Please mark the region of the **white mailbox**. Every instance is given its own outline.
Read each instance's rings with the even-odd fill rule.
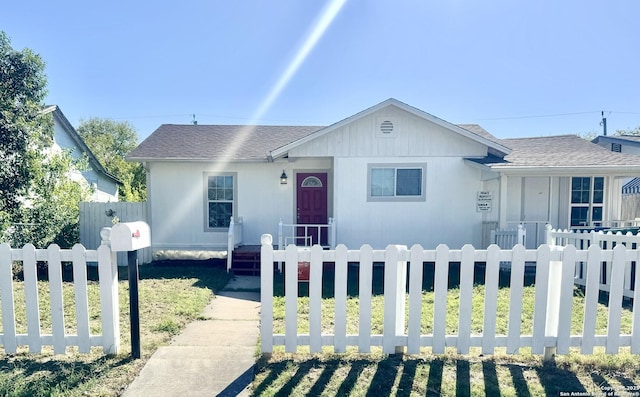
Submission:
[[[141,221],[129,222],[118,223],[113,226],[111,230],[111,248],[113,252],[126,251],[134,251],[151,246],[150,237],[150,228],[148,224]]]

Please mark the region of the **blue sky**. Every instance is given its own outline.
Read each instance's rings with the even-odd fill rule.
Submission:
[[[45,59],[49,91],[48,104],[57,104],[76,127],[83,118],[98,117],[131,122],[142,140],[163,123],[191,123],[193,113],[200,124],[331,124],[392,97],[453,123],[478,123],[499,138],[602,132],[600,111],[605,111],[609,132],[640,126],[640,32],[637,26],[640,4],[637,0],[551,0],[529,1],[497,0],[484,1],[466,0],[278,0],[146,2],[114,0],[106,2],[21,0],[5,2],[0,13],[0,29],[8,34],[15,49],[30,48]]]

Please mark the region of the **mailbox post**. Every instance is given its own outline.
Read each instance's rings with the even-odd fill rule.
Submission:
[[[147,223],[139,221],[137,222],[131,222],[117,223],[112,227],[111,236],[111,249],[115,252],[127,252],[128,262],[128,271],[130,314],[131,352],[133,359],[141,358],[140,343],[140,327],[138,293],[138,269],[137,250],[150,246],[150,229]]]

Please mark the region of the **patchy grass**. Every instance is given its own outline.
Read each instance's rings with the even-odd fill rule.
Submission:
[[[106,357],[100,348],[92,348],[91,354],[78,354],[74,348],[67,348],[68,355],[53,355],[52,349],[44,348],[42,354],[32,355],[22,346],[17,354],[10,355],[0,354],[0,396],[115,396],[120,394],[133,380],[157,347],[165,344],[189,322],[199,318],[201,312],[210,301],[215,293],[227,283],[229,277],[223,267],[214,266],[210,261],[169,261],[140,266],[139,298],[141,347],[142,359],[133,361],[130,356],[129,300],[126,268],[120,268],[119,294],[121,337],[121,354]],[[90,314],[90,325],[92,334],[99,334],[101,329],[99,310],[99,288],[94,270],[90,272],[89,294]],[[16,280],[14,286],[16,301],[16,326],[19,333],[26,332],[26,320],[24,302],[24,287],[22,281]],[[48,311],[48,284],[44,280],[38,282],[41,314],[41,333],[51,333],[51,320]],[[68,333],[75,333],[74,322],[73,283],[64,282],[65,322]]]
[[[449,351],[443,355],[433,355],[426,353],[419,356],[385,355],[364,355],[352,354],[336,355],[329,353],[313,355],[303,354],[275,354],[269,359],[261,359],[254,386],[254,396],[296,395],[335,396],[486,396],[557,396],[563,393],[580,392],[589,393],[584,395],[607,395],[601,393],[618,390],[618,394],[608,395],[637,395],[640,379],[638,357],[625,353],[614,356],[599,353],[588,357],[575,354],[559,357],[553,363],[543,363],[539,357],[525,354],[516,356],[498,354],[484,357],[474,354],[461,356]]]
[[[629,348],[622,348],[618,355],[606,355],[600,347],[591,355],[582,355],[573,347],[570,354],[556,357],[552,363],[544,363],[541,356],[531,354],[529,348],[522,348],[519,355],[507,355],[504,349],[497,348],[494,355],[483,356],[479,348],[472,348],[469,355],[459,355],[449,347],[445,355],[433,355],[430,348],[424,348],[420,355],[383,355],[378,348],[371,354],[358,354],[356,348],[350,348],[346,354],[333,354],[331,347],[318,354],[308,354],[308,349],[300,348],[298,354],[287,354],[279,346],[272,355],[259,359],[257,375],[253,387],[256,396],[288,395],[355,396],[387,395],[410,396],[427,395],[460,396],[481,396],[486,395],[519,396],[559,395],[563,392],[582,392],[586,395],[602,395],[607,392],[618,393],[609,395],[636,395],[640,392],[640,357],[629,353]],[[347,316],[347,334],[358,334],[359,307],[357,292],[357,275],[350,270],[348,281]],[[482,333],[484,310],[484,292],[482,269],[476,269],[476,284],[473,293],[472,333]],[[457,334],[459,292],[454,268],[448,291],[446,326],[447,334]],[[508,327],[509,293],[508,277],[501,275],[497,314],[496,333],[506,335]],[[333,333],[334,302],[331,283],[333,278],[329,274],[324,282],[322,309],[322,333]],[[529,278],[524,288],[521,333],[532,334],[535,289]],[[434,296],[427,273],[422,299],[422,314],[421,333],[432,334]],[[582,331],[585,299],[582,289],[575,288],[571,329],[572,334],[578,334]],[[372,333],[382,334],[384,301],[382,291],[374,289],[372,304]],[[302,283],[298,300],[299,316],[298,327],[299,333],[309,333],[308,313],[309,301]],[[284,333],[284,297],[274,297],[274,333]],[[606,300],[602,299],[598,307],[596,333],[605,335],[607,324]],[[626,304],[622,309],[621,332],[629,335],[632,325],[632,312]],[[276,280],[275,291],[281,291],[281,280]]]

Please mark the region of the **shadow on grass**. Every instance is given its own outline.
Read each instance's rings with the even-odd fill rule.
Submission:
[[[611,389],[610,378],[627,390],[634,390],[637,386],[634,381],[616,372],[609,374],[590,373],[592,383],[585,385],[573,371],[559,367],[553,363],[518,363],[497,361],[493,357],[482,358],[448,357],[418,358],[414,356],[390,355],[380,359],[312,358],[296,362],[291,359],[269,363],[259,362],[257,380],[254,384],[254,395],[319,395],[321,391],[333,395],[348,395],[355,390],[366,391],[367,396],[395,395],[400,396],[419,395],[436,396],[452,394],[463,396],[482,394],[491,396],[512,395],[523,397],[541,395],[586,395]],[[482,368],[481,376],[476,370],[480,364]],[[307,383],[301,384],[302,379],[307,379]]]
[[[97,359],[85,360],[87,361],[68,359],[60,360],[28,355],[14,355],[0,357],[0,395],[17,397],[46,396],[56,392],[60,395],[65,395],[68,391],[76,389],[89,382],[93,382],[101,374],[131,362],[133,358],[127,357],[103,356]]]

